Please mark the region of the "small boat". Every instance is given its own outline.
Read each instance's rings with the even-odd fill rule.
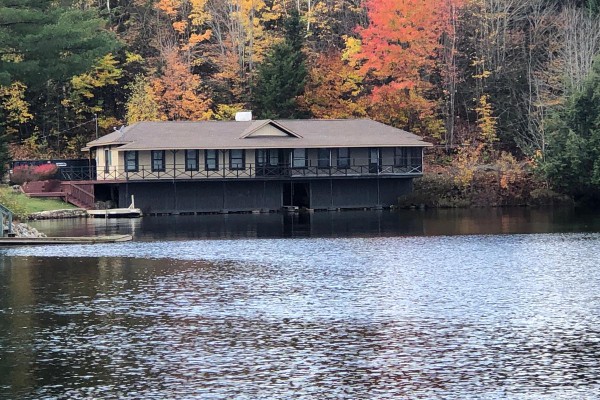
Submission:
[[[133,195],[131,196],[132,202],[128,208],[119,208],[100,210],[88,210],[87,212],[89,216],[96,218],[137,218],[142,216],[142,212],[140,208],[135,208],[134,197]]]

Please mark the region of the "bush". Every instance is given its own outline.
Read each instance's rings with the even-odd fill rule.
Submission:
[[[49,163],[36,166],[22,165],[14,167],[12,173],[10,177],[10,181],[14,184],[22,185],[27,182],[31,182],[35,181],[46,180],[54,177],[58,171],[58,165]]]
[[[37,179],[34,180],[46,180],[54,177],[58,171],[58,167],[56,164],[48,163],[46,164],[38,165],[33,168],[33,174]]]

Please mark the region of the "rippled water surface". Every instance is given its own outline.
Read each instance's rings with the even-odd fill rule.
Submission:
[[[446,218],[447,230],[476,235],[426,235],[443,230],[425,216],[408,221],[394,213],[327,215],[329,226],[315,226],[315,221],[283,220],[281,216],[229,216],[240,224],[223,223],[223,216],[208,216],[213,226],[199,217],[118,222],[86,222],[68,229],[100,232],[134,232],[135,242],[108,245],[0,248],[0,398],[15,399],[194,399],[382,399],[413,398],[498,399],[592,399],[600,396],[600,234],[594,218],[587,217],[569,227],[560,215],[520,222],[510,218],[479,219]],[[54,226],[55,233],[68,233],[63,222]]]

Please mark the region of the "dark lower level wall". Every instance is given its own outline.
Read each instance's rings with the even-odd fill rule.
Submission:
[[[316,209],[322,209],[330,207],[337,208],[353,208],[372,207],[376,205],[387,207],[398,204],[398,197],[412,192],[412,178],[388,178],[386,179],[372,179],[322,180],[310,182],[310,207]]]
[[[121,207],[129,207],[131,200],[131,195],[135,196],[135,205],[145,213],[193,212],[248,211],[261,209],[278,210],[283,206],[292,205],[316,209],[337,208],[353,208],[372,207],[379,205],[386,207],[397,204],[398,197],[412,191],[412,178],[388,178],[384,179],[344,179],[301,181],[291,181],[197,182],[141,182],[99,185],[96,191],[104,197],[96,200],[110,200],[109,196]]]

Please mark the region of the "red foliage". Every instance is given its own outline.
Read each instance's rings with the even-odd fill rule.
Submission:
[[[21,185],[27,182],[31,182],[35,181],[46,180],[54,177],[58,171],[58,165],[49,163],[36,166],[22,165],[14,167],[10,176],[10,181],[14,184]]]
[[[46,164],[38,165],[33,168],[33,174],[39,178],[36,180],[44,180],[53,177],[58,171],[58,167],[56,164],[48,163]]]

